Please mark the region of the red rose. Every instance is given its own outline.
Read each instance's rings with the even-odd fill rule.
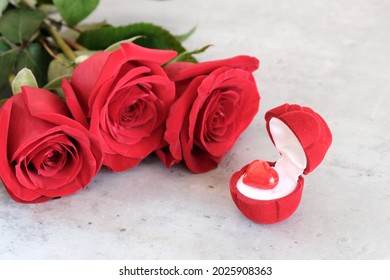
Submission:
[[[15,201],[26,203],[43,202],[56,197],[72,194],[86,186],[101,167],[103,157],[99,143],[90,132],[76,121],[70,118],[70,114],[64,102],[54,94],[40,88],[23,87],[21,93],[10,98],[0,109],[0,122],[2,126],[0,133],[0,176],[8,192]]]
[[[243,131],[248,127],[258,110],[260,97],[252,72],[258,68],[259,62],[256,58],[245,56],[239,56],[233,58],[196,64],[186,63],[175,63],[167,66],[166,70],[169,76],[175,81],[177,98],[171,109],[166,123],[167,128],[164,139],[169,145],[163,149],[156,152],[167,167],[183,159],[190,170],[196,173],[205,172],[217,167],[223,156],[233,145]]]
[[[74,117],[84,124],[90,127],[90,131],[100,140],[104,154],[104,165],[115,171],[121,171],[131,168],[152,152],[160,147],[165,129],[165,121],[170,107],[174,99],[174,83],[168,78],[161,65],[172,59],[177,53],[173,51],[148,49],[131,43],[129,44],[122,44],[120,49],[111,53],[101,52],[91,57],[76,67],[71,79],[71,85],[66,81],[62,84],[68,105]]]

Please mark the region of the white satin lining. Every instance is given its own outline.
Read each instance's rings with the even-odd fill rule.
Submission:
[[[285,123],[276,118],[271,118],[269,123],[270,127],[270,132],[273,138],[275,146],[281,152],[281,158],[276,163],[274,168],[277,172],[279,176],[279,182],[275,188],[268,190],[264,190],[245,185],[242,180],[245,174],[240,177],[237,183],[237,188],[240,193],[250,198],[258,200],[270,200],[283,197],[291,193],[296,187],[299,176],[303,174],[304,169],[306,168],[307,162],[305,153],[299,141],[295,135]]]

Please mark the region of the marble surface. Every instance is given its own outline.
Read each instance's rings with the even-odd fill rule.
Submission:
[[[390,259],[390,180],[389,175],[390,127],[389,123],[390,85],[389,79],[390,47],[390,2],[386,0],[340,0],[336,1],[286,0],[216,0],[126,1],[102,0],[98,10],[87,20],[92,21],[106,19],[115,25],[144,21],[160,24],[178,35],[197,25],[197,31],[184,45],[190,49],[209,44],[215,45],[197,58],[202,61],[244,54],[256,56],[261,59],[261,68],[255,74],[262,96],[261,109],[251,125],[241,137],[216,170],[200,175],[193,175],[182,166],[166,169],[155,157],[151,157],[134,169],[118,174],[101,171],[86,189],[74,195],[39,205],[24,205],[13,202],[1,187],[0,194],[0,258],[5,259]],[[268,109],[286,102],[307,105],[321,113],[328,122],[333,132],[334,142],[322,165],[306,178],[302,202],[295,214],[286,221],[273,225],[257,225],[244,218],[234,205],[230,197],[228,183],[231,173],[255,158],[274,160],[279,156],[265,132],[263,116]]]

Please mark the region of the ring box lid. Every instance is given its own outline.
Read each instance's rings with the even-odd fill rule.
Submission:
[[[265,115],[266,127],[269,135],[276,148],[275,140],[272,134],[273,129],[271,119],[276,118],[285,124],[294,134],[300,143],[306,156],[306,161],[299,160],[301,155],[296,154],[296,159],[298,159],[298,163],[306,162],[303,173],[305,175],[313,171],[321,162],[324,158],[326,153],[330,146],[332,141],[332,134],[327,124],[321,116],[309,107],[306,107],[295,104],[287,104],[287,103],[269,110]],[[282,140],[278,139],[279,143]]]

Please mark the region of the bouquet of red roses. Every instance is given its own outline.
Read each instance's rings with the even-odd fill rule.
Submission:
[[[14,200],[25,203],[42,202],[58,197],[75,193],[87,185],[103,165],[114,171],[125,171],[135,166],[151,153],[155,153],[167,167],[183,161],[192,172],[201,173],[215,168],[250,123],[258,110],[260,97],[252,72],[258,68],[259,62],[255,57],[243,56],[198,63],[193,55],[206,50],[208,46],[192,51],[185,50],[181,43],[194,31],[176,37],[161,27],[147,23],[138,23],[116,27],[104,23],[92,24],[78,24],[98,5],[98,0],[83,1],[77,0],[31,0],[7,1],[0,0],[0,7],[0,107],[0,177],[7,191]]]

